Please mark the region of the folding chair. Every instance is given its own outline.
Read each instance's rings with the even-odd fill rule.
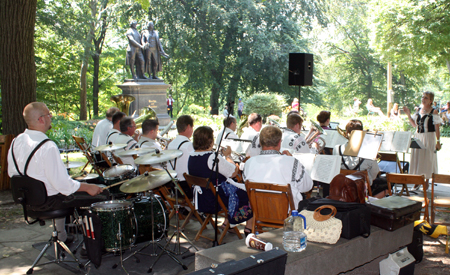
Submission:
[[[435,212],[441,212],[450,213],[450,197],[443,196],[439,196],[435,195],[435,183],[446,184],[450,185],[450,175],[438,174],[434,174],[433,172],[432,176],[431,199],[431,224],[440,224],[448,226],[450,226],[450,222],[436,222],[435,219]],[[437,209],[439,208],[445,208],[443,209]]]
[[[90,146],[83,137],[79,137],[72,135],[72,136],[75,141],[77,145],[83,153],[85,157],[86,157],[88,161],[85,165],[81,171],[85,170],[88,164],[91,164],[92,168],[91,171],[94,170],[100,175],[98,176],[102,176],[103,171],[106,170],[106,166],[105,168],[98,166],[96,162],[92,151],[91,150]],[[111,162],[107,161],[108,165],[111,166]],[[103,153],[100,154],[104,155]]]
[[[253,233],[258,232],[264,232],[262,227],[281,228],[284,226],[284,221],[290,214],[290,210],[295,210],[295,208],[290,184],[283,185],[277,184],[251,182],[247,180],[245,184],[253,213],[254,223],[252,230]]]
[[[365,177],[366,188],[367,188],[369,196],[372,196],[372,192],[370,182],[368,175],[368,172],[366,170],[362,171],[352,170],[342,169],[341,168],[340,173],[346,175],[350,175],[357,172],[361,172],[364,173]]]
[[[195,185],[204,188],[210,189],[215,197],[219,198],[218,199],[219,208],[218,215],[227,218],[228,216],[228,210],[219,195],[216,196],[216,191],[214,186],[208,179],[194,176],[184,173],[184,176],[189,186],[193,189]],[[200,237],[213,241],[215,240],[211,238],[202,234],[209,222],[215,229],[215,224],[213,220],[215,213],[203,213],[207,215],[206,216],[205,220],[204,220],[200,229],[196,234],[195,241],[197,241]],[[216,229],[219,235],[218,244],[222,244],[224,238],[228,232],[230,228],[230,223],[228,222],[225,226],[222,232],[217,228]],[[238,229],[237,226],[232,228],[240,240],[243,238]]]
[[[429,210],[428,208],[429,204],[429,200],[427,196],[427,192],[426,189],[427,183],[424,175],[401,174],[397,173],[387,173],[386,175],[388,186],[388,193],[392,196],[392,183],[398,184],[402,184],[403,186],[402,190],[406,188],[407,191],[407,184],[422,185],[423,189],[423,198],[418,196],[409,196],[409,199],[422,202],[422,208],[424,208],[424,218],[430,223],[429,216]],[[401,191],[398,195],[402,195]]]

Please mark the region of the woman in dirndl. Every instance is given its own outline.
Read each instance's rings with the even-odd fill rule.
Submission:
[[[224,156],[218,156],[218,179],[215,171],[211,173],[215,156],[215,152],[213,151],[214,139],[213,130],[207,126],[200,126],[194,131],[193,138],[193,146],[195,151],[190,154],[188,162],[188,170],[190,175],[205,178],[209,178],[215,186],[216,179],[219,185],[219,191],[218,193],[228,210],[229,217],[227,217],[222,227],[223,227],[229,222],[232,226],[246,221],[246,225],[244,232],[246,236],[250,233],[253,225],[253,213],[251,209],[247,193],[245,190],[240,189],[234,185],[227,182],[227,178],[232,178],[236,176],[238,169],[231,157],[231,149],[228,145],[226,149],[222,151]],[[193,188],[196,207],[199,212],[208,213],[215,213],[215,198],[211,190],[197,186]]]
[[[407,116],[411,125],[416,128],[415,137],[419,139],[424,144],[425,148],[423,149],[411,149],[411,160],[409,174],[424,175],[428,181],[432,177],[432,173],[438,173],[437,156],[436,152],[441,149],[440,136],[440,131],[439,127],[441,123],[441,119],[439,116],[438,110],[433,108],[434,93],[427,91],[423,93],[421,101],[422,104],[412,116],[408,107],[404,106],[403,109]]]

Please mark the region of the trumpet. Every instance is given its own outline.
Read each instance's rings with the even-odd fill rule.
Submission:
[[[326,134],[321,126],[317,123],[310,119],[311,125],[310,129],[305,139],[310,148],[315,141],[318,145],[318,151],[320,154],[323,150],[326,144],[325,140],[321,137],[319,135],[323,134],[327,135]],[[320,144],[317,142],[316,141],[317,138],[323,144]]]

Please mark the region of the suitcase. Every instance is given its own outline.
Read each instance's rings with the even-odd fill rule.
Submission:
[[[411,200],[404,197],[396,196],[392,196],[390,197],[384,198],[374,201],[368,205],[371,210],[371,224],[381,228],[389,231],[393,231],[406,225],[412,223],[416,220],[420,219],[420,212],[422,207],[422,203]]]
[[[339,201],[323,198],[310,202],[307,208],[307,210],[313,211],[317,208],[323,205],[332,205],[337,208],[337,213],[335,217],[342,221],[343,229],[342,227],[341,237],[348,239],[351,239],[355,237],[360,236],[367,238],[370,234],[370,229],[371,211],[369,207],[365,204],[356,203],[352,202],[345,202]],[[325,208],[321,213],[325,215],[328,214],[329,210]]]

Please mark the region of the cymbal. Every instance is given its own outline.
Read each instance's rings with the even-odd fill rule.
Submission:
[[[102,145],[95,148],[94,149],[94,150],[99,151],[112,151],[125,148],[128,145],[126,144],[109,144],[105,145]]]
[[[135,163],[137,164],[141,164],[148,165],[156,164],[172,160],[182,155],[184,153],[180,150],[164,150],[159,153],[150,153],[142,156],[135,159]]]
[[[82,162],[71,161],[73,162],[64,162],[64,165],[66,168],[67,169],[80,167],[86,164]]]
[[[94,173],[89,173],[91,174],[81,174],[80,176],[80,174],[72,176],[73,179],[76,180],[81,181],[95,179],[99,177],[99,175]]]
[[[130,156],[135,155],[144,154],[152,152],[153,152],[157,149],[151,148],[147,148],[143,147],[145,148],[135,148],[128,150],[123,151],[115,154],[120,157],[125,156]]]
[[[161,186],[169,182],[171,179],[167,172],[164,170],[156,170],[158,171],[147,172],[128,181],[124,183],[120,186],[120,191],[127,193],[135,193],[144,192]],[[176,177],[177,173],[173,170],[168,170],[172,177]]]

